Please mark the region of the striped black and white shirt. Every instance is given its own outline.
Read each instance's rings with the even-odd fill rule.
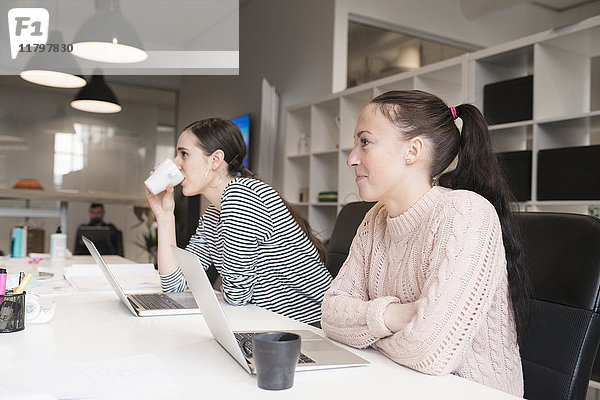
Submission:
[[[222,277],[224,299],[233,305],[241,305],[250,303],[307,323],[320,321],[322,300],[333,279],[319,258],[317,250],[294,220],[276,191],[264,182],[255,179],[238,177],[227,185],[221,197],[221,211],[210,205],[200,220],[198,228],[185,249],[197,255],[206,270],[212,263]],[[188,286],[180,268],[170,274],[161,276],[162,287],[165,292],[184,291]]]

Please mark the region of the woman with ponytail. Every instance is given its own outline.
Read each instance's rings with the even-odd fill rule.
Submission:
[[[323,303],[322,326],[329,337],[358,348],[373,347],[398,363],[427,374],[438,375],[452,373],[518,396],[523,396],[523,380],[519,346],[527,321],[528,282],[523,264],[519,231],[510,212],[511,195],[492,149],[489,132],[483,116],[476,107],[468,104],[449,107],[435,95],[416,90],[387,92],[375,98],[361,112],[354,133],[354,146],[346,164],[354,168],[360,196],[365,201],[379,201],[365,217],[355,236],[347,260],[325,295]],[[463,122],[460,130],[454,122],[458,117]]]
[[[255,177],[253,173],[242,165],[247,150],[240,129],[231,121],[215,118],[194,122],[184,129],[178,140],[175,162],[183,174],[182,191],[185,196],[204,195],[211,204],[200,219],[198,228],[186,248],[197,255],[205,269],[214,264],[222,279],[222,292],[226,301],[235,305],[253,304],[307,323],[318,323],[321,316],[321,304],[324,293],[329,287],[332,279],[324,264],[326,260],[326,248],[313,234],[305,219],[296,211],[271,187]],[[158,266],[163,290],[167,292],[182,291],[188,286],[170,246],[176,244],[174,210],[173,187],[169,186],[166,191],[155,195],[146,190],[146,196],[158,223]]]

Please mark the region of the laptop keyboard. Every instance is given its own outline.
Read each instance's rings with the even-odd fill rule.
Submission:
[[[234,336],[240,345],[241,340],[245,338],[250,338],[258,333],[254,332],[234,332]],[[300,353],[298,364],[311,364],[316,362],[309,357],[302,353]],[[248,352],[252,352],[252,341],[249,341],[244,344],[244,346]]]
[[[133,299],[144,307],[145,309],[150,310],[173,309],[180,309],[184,308],[182,305],[176,302],[166,295],[161,293],[151,293],[147,294],[142,294],[128,295]]]

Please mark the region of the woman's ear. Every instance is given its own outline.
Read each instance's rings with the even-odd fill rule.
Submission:
[[[211,154],[210,159],[211,170],[216,170],[223,164],[224,160],[224,153],[221,149],[217,149]]]
[[[423,156],[425,148],[425,143],[422,137],[416,137],[411,139],[406,153],[406,159],[413,163]]]

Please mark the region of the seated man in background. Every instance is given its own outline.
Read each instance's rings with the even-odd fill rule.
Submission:
[[[120,230],[115,227],[112,223],[106,223],[103,219],[105,211],[102,203],[91,203],[89,211],[90,221],[86,224],[80,225],[77,231],[75,245],[74,255],[88,255],[89,253],[80,236],[86,236],[94,243],[101,255],[118,255],[123,256],[123,251],[122,234]]]

